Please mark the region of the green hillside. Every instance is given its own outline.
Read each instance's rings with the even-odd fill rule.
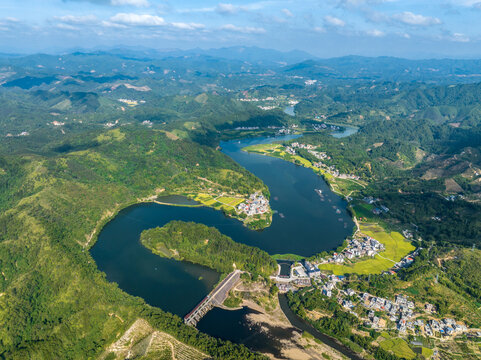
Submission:
[[[242,346],[216,340],[184,326],[181,319],[145,304],[141,299],[127,295],[105,279],[105,275],[99,272],[88,251],[95,241],[100,227],[121,208],[162,190],[169,192],[182,188],[195,186],[197,176],[212,178],[221,169],[230,169],[243,175],[232,180],[216,179],[220,187],[249,190],[251,186],[262,187],[260,181],[222,154],[211,149],[180,140],[171,140],[161,132],[133,128],[99,132],[68,140],[63,153],[44,155],[2,156],[0,162],[1,207],[0,216],[0,329],[0,357],[12,359],[41,358],[80,358],[96,357],[139,317],[146,319],[153,326],[219,359],[252,359],[260,357],[249,352]]]

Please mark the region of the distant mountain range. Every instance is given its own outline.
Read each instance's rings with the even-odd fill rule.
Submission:
[[[186,74],[195,76],[210,77],[228,74],[261,74],[270,73],[292,82],[294,78],[312,79],[325,83],[356,81],[424,82],[438,84],[481,82],[481,59],[441,59],[414,60],[389,57],[372,57],[350,56],[326,59],[321,59],[305,52],[296,50],[287,52],[269,49],[236,46],[213,49],[194,49],[186,50],[172,49],[162,50],[127,48],[116,48],[108,50],[80,51],[59,55],[38,54],[23,56],[0,53],[0,66],[7,66],[19,71],[15,77],[28,76],[72,75],[77,72],[122,73],[134,76],[146,76],[153,71],[172,71],[181,76]],[[5,78],[5,82],[16,78]]]
[[[286,67],[285,73],[322,80],[327,79],[360,80],[401,81],[438,82],[468,82],[481,81],[481,60],[477,59],[472,60],[454,59],[436,59],[414,60],[390,57],[376,57],[347,56],[338,58],[324,59],[311,59]]]

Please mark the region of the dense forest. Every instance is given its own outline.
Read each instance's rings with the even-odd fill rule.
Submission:
[[[142,232],[141,239],[142,244],[158,255],[177,258],[206,266],[225,274],[237,269],[249,272],[255,276],[259,275],[267,278],[277,270],[277,263],[264,251],[257,248],[234,242],[232,239],[222,234],[215,228],[206,226],[202,224],[190,223],[179,221],[173,221],[160,228],[150,229]]]
[[[107,131],[103,130],[65,139],[41,155],[2,155],[0,163],[1,206],[0,217],[0,261],[1,267],[0,286],[0,357],[12,359],[39,358],[76,358],[95,357],[138,317],[144,317],[153,325],[219,359],[261,358],[248,352],[245,347],[216,340],[184,326],[181,319],[148,306],[140,299],[128,295],[118,289],[117,285],[106,281],[105,275],[99,272],[88,251],[93,244],[102,225],[121,208],[159,191],[166,192],[182,189],[195,190],[202,184],[198,177],[215,180],[219,191],[229,190],[251,192],[251,187],[260,188],[264,186],[259,180],[221,153],[184,140],[170,140],[165,133],[141,128],[124,128]],[[221,176],[226,168],[237,174],[232,179]]]
[[[481,235],[481,122],[481,83],[470,83],[479,68],[479,61],[439,60],[437,73],[429,70],[427,62],[396,59],[347,58],[307,61],[302,54],[292,54],[286,66],[279,64],[275,53],[267,63],[227,58],[211,53],[134,54],[95,52],[56,56],[0,57],[0,311],[0,357],[9,359],[48,358],[80,359],[97,357],[138,318],[217,359],[264,359],[245,347],[215,339],[183,325],[182,320],[121,291],[100,272],[88,251],[105,223],[124,207],[163,194],[194,194],[202,191],[246,195],[255,190],[269,191],[260,180],[217,150],[220,140],[248,136],[275,135],[278,130],[303,133],[302,142],[310,143],[329,156],[325,163],[343,173],[356,175],[368,185],[352,194],[357,202],[370,195],[389,208],[389,213],[379,215],[378,221],[397,230],[410,229],[423,249],[411,268],[400,271],[396,277],[348,275],[350,287],[382,296],[403,291],[435,305],[440,314],[461,318],[469,325],[480,327],[481,281],[477,275],[481,257],[473,245],[479,246]],[[142,237],[144,244],[156,253],[202,264],[226,274],[235,267],[267,278],[276,268],[275,262],[262,250],[235,243],[214,229],[198,224],[173,222],[160,229],[147,230]],[[395,355],[376,346],[376,333],[353,333],[352,326],[363,326],[335,302],[322,296],[317,290],[289,294],[290,306],[302,316],[313,310],[330,315],[312,323],[320,330],[368,350],[377,359],[396,359]],[[357,134],[341,139],[332,137],[329,131],[317,131],[314,124],[359,125]],[[281,112],[284,106],[295,104],[296,117]],[[302,156],[315,162],[313,155],[301,150]],[[318,80],[312,86],[305,83],[312,78]],[[237,127],[260,128],[245,131]]]

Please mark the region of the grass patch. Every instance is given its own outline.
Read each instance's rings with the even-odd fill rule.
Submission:
[[[242,198],[226,197],[220,197],[216,199],[216,200],[221,203],[228,206],[235,207],[241,203],[245,201],[246,200]]]
[[[354,205],[353,204],[353,208],[354,212],[358,219],[363,218],[370,219],[374,219],[372,211],[374,209],[374,205],[359,202]]]
[[[422,356],[428,359],[432,357],[434,353],[435,352],[431,349],[424,347],[422,347],[422,353],[421,351]]]
[[[272,144],[261,144],[253,145],[243,148],[244,151],[251,152],[264,153],[269,151],[270,152],[274,151],[276,149],[281,147],[281,145],[279,144],[274,144],[270,143]]]
[[[407,359],[413,359],[417,356],[414,352],[404,340],[400,338],[392,338],[384,340],[380,344],[381,348],[385,350],[390,351],[399,357]]]
[[[239,307],[242,302],[242,298],[236,296],[232,294],[229,294],[229,295],[225,301],[224,301],[223,305],[230,308],[235,308]]]
[[[275,254],[270,256],[276,260],[288,260],[299,261],[305,258],[306,257],[302,256],[294,254]]]

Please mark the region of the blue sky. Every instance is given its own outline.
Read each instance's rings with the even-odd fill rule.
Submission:
[[[352,54],[372,56],[385,55],[413,58],[442,57],[481,57],[481,0],[302,0],[230,1],[96,0],[0,0],[0,52],[35,52],[39,51],[58,52],[79,48],[87,49],[126,46],[138,46],[160,49],[167,48],[220,47],[236,45],[255,46],[284,50],[300,49],[321,57],[331,57]]]

